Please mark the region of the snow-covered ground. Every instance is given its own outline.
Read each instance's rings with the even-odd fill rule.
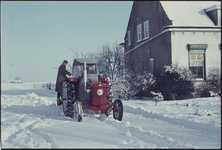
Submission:
[[[108,117],[89,110],[84,110],[83,122],[77,122],[71,118],[63,115],[61,106],[56,106],[56,94],[53,90],[39,89],[33,88],[34,81],[20,84],[1,83],[1,147],[4,148],[217,148],[221,148],[221,97],[203,98],[175,101],[163,101],[155,106],[155,103],[151,101],[138,100],[122,101],[124,109],[123,118],[121,122],[113,119],[112,115]],[[35,84],[41,84],[40,82]]]

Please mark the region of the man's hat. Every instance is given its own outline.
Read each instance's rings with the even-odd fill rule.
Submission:
[[[66,60],[64,60],[63,63],[68,63],[68,61]]]

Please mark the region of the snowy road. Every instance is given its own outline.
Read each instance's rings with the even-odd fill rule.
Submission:
[[[155,106],[154,102],[148,101],[133,100],[127,101],[123,101],[124,108],[123,121],[115,121],[112,116],[107,117],[99,114],[92,111],[84,110],[83,122],[77,122],[71,118],[63,116],[62,107],[55,104],[56,92],[43,89],[33,89],[33,83],[14,84],[6,83],[1,83],[1,140],[2,148],[91,148],[217,148],[221,148],[221,100],[219,97],[194,99],[179,101],[164,101]]]

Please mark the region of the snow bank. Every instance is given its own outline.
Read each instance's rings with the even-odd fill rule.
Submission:
[[[46,106],[52,103],[51,101],[48,101],[47,97],[40,97],[33,92],[32,93],[28,93],[22,97],[25,99],[28,99],[32,101],[32,102],[36,104],[33,105],[34,107],[42,105],[46,105]]]
[[[218,121],[206,121],[209,119],[205,118],[204,120],[196,118],[194,119],[189,116],[192,115],[197,115],[205,117],[205,116],[209,116],[209,117],[213,116],[213,114],[210,110],[202,109],[197,109],[195,113],[190,112],[186,117],[182,116],[179,115],[180,113],[181,112],[175,112],[175,114],[179,113],[178,114],[178,115],[175,115],[171,113],[166,113],[162,110],[158,111],[147,108],[148,107],[144,108],[144,106],[138,106],[125,104],[124,107],[124,112],[126,112],[141,115],[148,118],[158,119],[162,120],[166,122],[177,124],[185,127],[192,128],[198,130],[204,131],[212,133],[220,133],[221,131],[221,121],[217,117]],[[202,106],[204,102],[201,102],[195,103],[190,100],[189,102],[178,101],[180,102],[180,104],[177,102],[170,102],[172,106],[176,104],[176,105],[189,106],[193,106],[195,105],[199,107],[201,104]],[[213,104],[216,106],[220,106],[220,103],[217,98],[216,98],[214,102],[209,102],[206,104]],[[160,103],[162,104],[161,106],[163,109],[164,103],[163,105],[164,102]],[[193,108],[193,112],[195,109],[197,108]],[[185,108],[180,108],[183,109],[187,109]],[[181,104],[182,102],[183,104],[183,105]],[[155,107],[157,106],[152,106]]]
[[[198,110],[195,112],[195,115],[204,116],[212,116],[214,114],[209,110],[201,109],[203,110],[199,109],[196,109]]]

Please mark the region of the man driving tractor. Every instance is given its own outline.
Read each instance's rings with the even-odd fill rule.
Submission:
[[[95,74],[95,70],[91,68],[94,66],[92,65],[87,65],[86,71],[87,69],[87,74]]]

